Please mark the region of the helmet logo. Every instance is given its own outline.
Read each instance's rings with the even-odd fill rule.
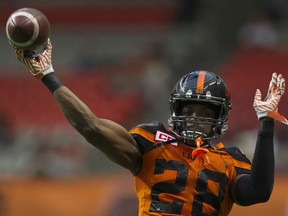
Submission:
[[[191,97],[193,93],[191,89],[190,89],[186,92],[185,96],[187,97]]]
[[[207,99],[211,99],[212,94],[210,93],[212,92],[208,91],[206,93],[206,97]]]

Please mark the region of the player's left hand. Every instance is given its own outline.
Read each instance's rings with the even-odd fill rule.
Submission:
[[[35,53],[26,51],[13,47],[17,59],[27,67],[35,78],[40,79],[41,79],[46,75],[50,73],[54,72],[52,65],[52,59],[51,61],[52,51],[52,45],[49,38],[48,39],[44,47],[44,49],[43,53],[35,55]]]
[[[285,91],[285,80],[282,75],[283,74],[272,73],[272,78],[270,82],[268,92],[266,97],[262,102],[262,97],[261,92],[258,88],[256,91],[256,94],[255,94],[253,106],[256,112],[258,119],[262,118],[263,117],[269,117],[277,120],[283,123],[288,125],[288,121],[285,117],[281,116],[278,112],[278,106],[279,102]]]

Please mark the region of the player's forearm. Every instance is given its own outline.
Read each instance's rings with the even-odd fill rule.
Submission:
[[[264,118],[260,120],[260,129],[258,135],[252,166],[251,175],[245,175],[239,179],[235,186],[235,200],[238,204],[243,205],[251,205],[256,203],[265,202],[269,199],[272,192],[273,187],[274,183],[274,171],[275,167],[274,150],[273,141],[274,121],[268,118]]]
[[[71,91],[70,91],[67,87],[63,86],[59,88],[53,93],[54,97],[58,104],[60,108],[71,125],[79,132],[83,135],[86,136],[87,132],[89,132],[95,123],[96,117],[86,105]]]
[[[258,196],[259,202],[262,202],[268,200],[272,192],[274,181],[275,158],[274,157],[273,133],[274,129],[274,120],[269,118],[264,118],[260,120],[260,129],[258,135],[254,156],[252,164],[251,177],[254,184],[255,196]],[[261,200],[261,198],[264,199],[265,200]]]
[[[61,80],[54,73],[50,73],[42,78],[41,80],[46,86],[54,96],[54,97],[63,113],[72,126],[76,129],[82,134],[85,135],[84,132],[91,128],[96,118],[94,114],[90,110],[75,94],[62,84]]]

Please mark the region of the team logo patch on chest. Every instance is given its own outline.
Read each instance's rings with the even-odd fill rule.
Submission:
[[[168,134],[161,131],[157,131],[155,137],[155,141],[166,142],[172,140],[173,140],[176,138]],[[174,146],[178,146],[178,142],[172,142],[174,143],[169,143]]]

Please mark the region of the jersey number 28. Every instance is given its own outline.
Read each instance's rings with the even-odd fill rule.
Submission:
[[[150,195],[152,199],[150,206],[150,212],[156,212],[161,213],[174,214],[178,215],[181,214],[182,208],[184,203],[180,200],[174,200],[171,204],[162,202],[160,201],[159,196],[162,193],[167,193],[176,195],[185,190],[188,178],[188,170],[187,166],[183,163],[178,161],[172,160],[167,161],[164,159],[157,159],[155,166],[154,174],[163,174],[167,170],[177,171],[175,183],[170,183],[160,182],[155,184],[152,188]],[[225,190],[227,182],[226,176],[225,174],[206,169],[205,169],[198,172],[198,179],[197,177],[195,188],[198,194],[194,196],[191,215],[205,215],[202,211],[204,202],[212,206],[215,210],[213,216],[218,215],[220,207],[220,203],[224,200]],[[208,179],[219,183],[219,191],[217,196],[207,191]]]

